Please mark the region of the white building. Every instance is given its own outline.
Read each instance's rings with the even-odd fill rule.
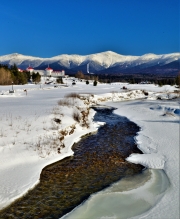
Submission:
[[[51,72],[51,76],[56,77],[65,77],[65,71],[63,70],[61,71],[53,71]]]
[[[44,70],[36,70],[29,66],[26,70],[30,72],[31,74],[32,72],[37,73],[37,72],[42,76],[49,77],[47,76],[58,77],[65,77],[65,72],[64,70],[60,71],[55,71],[51,68],[50,68],[48,64],[48,67]]]
[[[53,71],[53,69],[48,66],[45,70],[45,76],[51,76],[51,74]]]

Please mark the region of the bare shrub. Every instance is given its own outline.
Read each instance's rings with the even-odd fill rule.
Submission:
[[[61,153],[60,148],[59,146],[57,149],[57,153],[60,154]]]
[[[62,136],[66,136],[68,133],[69,132],[65,129],[66,130],[60,130],[59,132]]]
[[[172,113],[174,112],[165,111],[163,115],[161,116],[171,116],[175,117],[176,116]]]
[[[41,143],[41,139],[42,141],[41,137],[38,137],[38,139],[36,143],[35,144],[36,149],[39,150],[40,150],[42,146]]]
[[[75,112],[74,110],[72,117],[73,115],[73,119],[77,122],[80,123],[81,117],[80,113],[76,110]]]
[[[80,98],[80,95],[77,93],[71,93],[69,94],[68,94],[64,97],[69,98]]]
[[[64,136],[61,136],[59,139],[60,143],[61,142],[64,140]]]
[[[65,148],[65,144],[64,143],[60,146],[63,148]]]
[[[57,118],[52,119],[57,123],[60,124],[61,122],[61,120]]]
[[[4,134],[4,130],[2,128],[0,132],[0,137],[4,137],[5,135]]]
[[[70,126],[71,130],[69,131],[69,135],[73,134],[75,129],[76,129],[75,125]]]
[[[148,92],[144,90],[142,91],[145,96],[148,96]]]
[[[72,105],[70,101],[67,99],[63,99],[58,101],[58,105],[63,106],[71,106]]]
[[[88,121],[89,111],[90,113],[89,108],[86,109],[88,110],[82,111],[81,110],[82,118],[82,126],[89,128],[89,122]]]
[[[16,141],[15,142],[15,138],[12,142],[13,145],[15,145]]]

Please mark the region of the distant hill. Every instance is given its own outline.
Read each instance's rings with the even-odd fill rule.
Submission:
[[[175,53],[159,55],[153,54],[147,54],[140,56],[127,56],[121,55],[111,51],[94,54],[82,56],[78,55],[61,55],[50,58],[44,58],[28,56],[16,53],[2,56],[0,56],[0,63],[5,64],[12,65],[15,63],[19,68],[26,69],[29,65],[36,69],[45,69],[48,65],[55,70],[65,70],[65,72],[69,74],[73,74],[79,71],[87,72],[87,64],[89,64],[89,69],[91,73],[102,74],[114,75],[123,74],[135,74],[139,73],[146,74],[156,74],[172,76],[177,74],[180,69],[180,53]]]

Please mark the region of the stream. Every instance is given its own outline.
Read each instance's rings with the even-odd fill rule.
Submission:
[[[4,219],[8,218],[17,219],[29,219],[27,218],[37,219],[41,218],[46,219],[57,219],[71,211],[86,200],[93,194],[98,192],[106,188],[113,183],[117,182],[124,177],[131,177],[142,172],[144,168],[143,166],[130,163],[124,159],[132,153],[142,153],[137,147],[134,140],[134,137],[139,130],[139,127],[134,123],[130,121],[125,117],[120,116],[113,113],[114,108],[108,107],[94,107],[93,109],[97,112],[93,120],[107,123],[98,129],[97,133],[85,136],[78,142],[73,145],[72,150],[74,151],[74,155],[57,162],[46,167],[42,171],[40,177],[40,183],[35,188],[31,190],[23,197],[17,200],[9,206],[1,211],[0,212],[0,218]]]

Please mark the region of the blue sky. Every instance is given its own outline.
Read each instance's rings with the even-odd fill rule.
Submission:
[[[0,55],[3,55],[17,52],[22,54],[43,57],[50,57],[62,54],[77,54],[84,55],[111,50],[123,55],[142,55],[146,53],[164,54],[166,53],[179,52],[179,39],[180,9],[179,0],[50,0],[15,0],[1,0],[0,27]]]

